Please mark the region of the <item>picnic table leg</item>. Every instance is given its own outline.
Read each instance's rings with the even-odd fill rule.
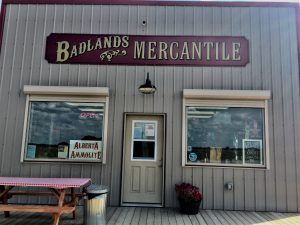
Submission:
[[[63,207],[64,202],[65,198],[65,191],[63,188],[60,192],[59,196],[58,207]],[[59,224],[60,216],[62,214],[58,213],[53,213],[53,225],[57,225]]]
[[[53,217],[53,225],[59,225],[60,215],[61,214],[55,213],[54,213],[52,217]]]
[[[5,196],[3,196],[3,204],[8,204],[7,197]],[[5,217],[9,217],[10,216],[10,212],[8,211],[4,211],[4,213]]]
[[[74,188],[71,188],[71,195],[72,201],[71,199],[72,203],[74,201],[75,203],[75,198],[76,198],[74,190]],[[76,206],[73,212],[72,211],[73,217],[73,219],[76,219]]]
[[[2,200],[3,204],[8,204],[7,195],[8,194],[5,194],[2,196]],[[2,186],[1,184],[0,189],[0,193],[4,192],[5,190],[5,186]],[[4,211],[4,213],[5,217],[9,217],[10,215],[9,211]]]
[[[58,204],[59,207],[62,207],[64,203],[65,197],[65,189],[62,189],[60,192],[60,194]]]

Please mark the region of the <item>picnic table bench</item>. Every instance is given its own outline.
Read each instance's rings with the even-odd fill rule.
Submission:
[[[51,213],[53,220],[53,225],[59,225],[60,216],[65,213],[73,213],[73,217],[75,220],[75,214],[76,206],[79,200],[82,196],[81,193],[75,193],[75,188],[85,187],[91,184],[91,179],[81,178],[32,178],[10,177],[0,177],[0,200],[3,204],[0,204],[0,211],[4,211],[6,217],[8,217],[10,212],[28,212]],[[13,204],[8,204],[8,199],[15,195],[37,195],[35,196],[51,195],[55,197],[58,201],[57,205],[35,205]],[[19,191],[11,191],[15,187],[44,187],[48,189],[48,192]],[[66,201],[66,196],[70,196],[71,198],[69,202]],[[71,191],[67,192],[68,188]]]

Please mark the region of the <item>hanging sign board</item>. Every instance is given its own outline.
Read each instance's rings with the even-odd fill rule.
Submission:
[[[46,58],[49,63],[66,64],[76,64],[131,65],[170,65],[193,66],[245,66],[249,61],[249,41],[244,37],[216,36],[154,36],[132,35],[104,35],[82,34],[63,34],[53,33],[47,37]]]

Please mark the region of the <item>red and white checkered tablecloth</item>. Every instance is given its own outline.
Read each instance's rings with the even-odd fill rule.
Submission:
[[[78,188],[90,185],[91,184],[91,180],[87,178],[33,178],[13,177],[0,177],[0,185],[13,186],[34,187],[44,187],[60,189],[69,188]]]

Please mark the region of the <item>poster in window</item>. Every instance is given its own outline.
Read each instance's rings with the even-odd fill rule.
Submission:
[[[244,163],[247,164],[262,164],[262,140],[260,139],[243,139],[243,155]]]
[[[142,127],[134,127],[134,139],[142,139]]]
[[[145,124],[145,136],[148,137],[154,137],[155,133],[155,124],[149,123],[150,124]]]
[[[102,141],[98,141],[78,140],[70,140],[70,144],[69,157],[70,160],[87,161],[98,161],[102,162]]]
[[[27,158],[32,159],[34,159],[36,156],[36,145],[28,145],[27,148]]]
[[[68,146],[66,145],[58,145],[58,158],[66,159],[68,156]]]

